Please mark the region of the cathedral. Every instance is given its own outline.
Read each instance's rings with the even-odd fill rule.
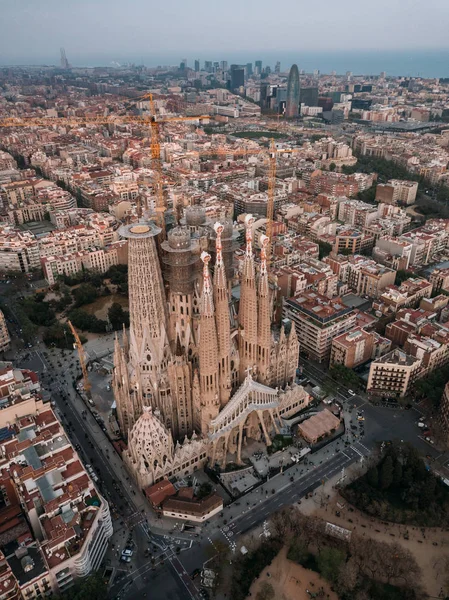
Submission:
[[[238,311],[231,299],[230,287],[235,240],[232,222],[209,224],[201,207],[187,209],[184,221],[169,232],[166,240],[161,239],[161,230],[151,221],[145,220],[121,226],[120,233],[128,242],[130,328],[121,345],[115,340],[113,385],[118,421],[127,445],[124,455],[125,463],[142,487],[152,484],[166,477],[188,474],[205,465],[225,467],[229,461],[242,465],[242,451],[250,439],[259,440],[268,446],[272,436],[280,431],[282,417],[292,416],[308,403],[308,394],[295,381],[300,346],[293,323],[286,321],[279,328],[272,324],[273,306],[267,268],[268,237],[261,236],[260,265],[256,270],[252,236],[253,217],[247,214],[245,221],[246,245],[241,267]]]

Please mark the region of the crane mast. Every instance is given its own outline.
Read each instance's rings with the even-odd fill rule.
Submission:
[[[83,384],[85,392],[90,396],[91,385],[88,377],[88,373],[85,358],[85,354],[84,349],[78,334],[70,320],[67,321],[70,328],[72,334],[75,340],[74,346],[77,350],[83,377]]]

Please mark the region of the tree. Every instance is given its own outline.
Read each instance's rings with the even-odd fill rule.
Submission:
[[[198,499],[202,499],[210,495],[211,494],[213,490],[212,485],[208,482],[204,482],[202,483],[201,483],[196,494],[195,494]]]
[[[321,260],[332,252],[332,245],[328,243],[323,241],[319,241],[318,243],[319,249],[319,260]]]
[[[378,470],[376,466],[370,468],[367,473],[367,475],[366,473],[367,481],[371,487],[376,488],[378,487],[379,481],[379,475]]]
[[[99,296],[99,290],[89,283],[87,284],[82,284],[77,288],[72,291],[72,295],[74,299],[75,303],[75,307],[79,307],[92,302]]]
[[[121,329],[125,324],[125,327],[129,327],[129,312],[125,311],[122,306],[118,302],[114,302],[108,310],[108,317],[111,324],[114,330]]]
[[[105,600],[107,597],[107,586],[103,579],[98,572],[83,579],[78,579],[73,587],[61,595],[62,600]]]
[[[399,269],[396,274],[395,281],[395,285],[400,286],[403,282],[411,277],[414,277],[414,273],[410,271],[403,269]]]
[[[381,466],[379,476],[379,487],[384,490],[388,489],[391,485],[393,481],[393,459],[389,454],[384,460]]]
[[[333,162],[331,163],[330,163],[329,167],[329,171],[334,172],[336,168],[336,164]]]
[[[96,316],[92,315],[81,309],[73,309],[69,314],[69,319],[73,324],[76,327],[84,331],[89,331],[95,333],[103,333],[106,331],[107,323],[106,321],[97,318]]]
[[[308,553],[308,546],[303,539],[295,538],[293,542],[288,551],[287,556],[288,559],[295,562],[299,564],[303,564],[303,562],[307,559]]]
[[[275,597],[275,593],[273,587],[270,583],[266,582],[262,582],[260,589],[256,596],[256,600],[271,600]]]
[[[399,460],[396,460],[394,464],[393,475],[393,482],[392,482],[394,486],[399,487],[402,481],[403,471],[402,465]]]
[[[317,563],[319,571],[325,579],[333,583],[337,581],[340,569],[346,560],[346,553],[342,550],[331,547],[322,548],[317,557]]]

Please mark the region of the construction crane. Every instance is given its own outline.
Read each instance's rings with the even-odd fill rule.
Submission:
[[[90,395],[91,385],[88,377],[88,373],[85,358],[85,354],[84,349],[78,334],[70,320],[67,321],[70,328],[72,334],[75,340],[74,346],[77,350],[80,364],[83,376],[83,384],[84,390],[89,397]]]
[[[138,124],[151,128],[151,149],[152,163],[155,173],[156,217],[157,223],[162,231],[162,237],[165,237],[165,218],[166,204],[163,191],[163,183],[162,166],[160,150],[160,124],[210,119],[209,115],[203,115],[192,117],[183,117],[157,118],[153,95],[149,93],[139,98],[139,100],[148,100],[150,109],[150,115],[115,115],[96,117],[46,117],[38,118],[34,117],[26,118],[11,117],[0,119],[0,127],[68,126],[73,127],[92,125],[105,125]],[[288,154],[300,151],[300,149],[282,148],[277,150],[273,138],[270,143],[269,152],[268,196],[267,209],[267,236],[271,239],[267,253],[267,263],[271,263],[276,169],[276,154]],[[197,152],[201,155],[216,156],[236,155],[243,156],[265,154],[266,149],[238,149],[214,148],[210,150]],[[137,209],[140,217],[142,210],[139,198]]]
[[[162,165],[160,151],[160,124],[210,119],[210,115],[202,115],[191,117],[181,117],[157,118],[153,95],[150,93],[143,96],[138,100],[148,100],[150,107],[150,115],[117,115],[94,117],[29,117],[24,118],[12,117],[0,119],[0,127],[31,127],[66,126],[75,127],[91,125],[110,125],[133,124],[142,125],[150,128],[151,134],[151,149],[152,163],[155,173],[156,217],[156,221],[162,232],[162,237],[165,238],[165,217],[166,205],[163,190],[163,184]],[[138,213],[141,213],[141,207],[138,205]]]
[[[272,251],[273,243],[272,245],[274,211],[275,193],[276,173],[277,159],[277,152],[274,140],[273,138],[270,143],[269,154],[269,165],[267,199],[267,226],[266,230],[268,239],[267,258],[267,265],[269,269],[272,258]]]
[[[302,149],[286,148],[276,148],[274,139],[271,139],[268,154],[268,178],[267,201],[267,223],[266,230],[269,241],[266,252],[267,258],[267,265],[270,265],[272,258],[272,246],[275,196],[277,157],[278,154],[288,154],[298,152]],[[231,154],[244,156],[251,155],[259,155],[266,154],[266,149],[235,149],[217,148],[206,151],[201,151],[197,154],[202,155],[210,156],[214,155],[218,156]]]

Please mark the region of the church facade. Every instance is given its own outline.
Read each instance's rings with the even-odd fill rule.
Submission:
[[[279,432],[282,417],[288,417],[307,405],[308,395],[303,388],[294,383],[299,354],[299,344],[294,325],[288,322],[277,328],[272,326],[272,300],[268,276],[266,251],[269,239],[262,235],[260,261],[257,273],[252,241],[252,217],[248,215],[245,222],[246,245],[240,281],[239,312],[234,311],[230,296],[229,274],[232,267],[232,223],[208,225],[197,211],[187,216],[186,223],[171,230],[166,241],[160,240],[160,231],[150,220],[122,226],[120,233],[128,242],[130,328],[121,345],[115,341],[113,387],[121,432],[129,445],[123,455],[126,465],[143,488],[166,477],[189,474],[206,463],[225,467],[229,460],[242,465],[242,449],[251,438],[270,446],[272,436]],[[210,270],[211,254],[216,255],[212,276]]]

